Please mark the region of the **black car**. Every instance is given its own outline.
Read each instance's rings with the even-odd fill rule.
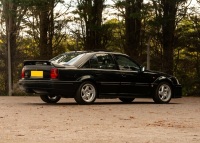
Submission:
[[[19,85],[27,92],[40,94],[42,100],[47,103],[55,103],[59,101],[61,97],[68,98],[74,98],[78,104],[90,104],[94,102],[96,98],[119,98],[122,102],[126,103],[130,103],[136,98],[151,98],[157,103],[169,103],[172,98],[182,98],[182,88],[180,84],[177,79],[173,76],[164,73],[152,71],[145,70],[145,68],[141,66],[125,54],[112,52],[88,52],[79,55],[75,57],[69,61],[61,64],[42,63],[33,65],[33,64],[24,63],[24,66],[22,70],[22,77],[19,81]]]

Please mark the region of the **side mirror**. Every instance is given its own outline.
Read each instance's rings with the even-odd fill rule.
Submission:
[[[144,72],[146,69],[144,65],[142,68],[141,66],[141,72]]]

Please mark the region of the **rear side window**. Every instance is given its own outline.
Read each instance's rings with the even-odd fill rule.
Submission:
[[[68,65],[73,65],[85,55],[83,54],[79,54],[81,55],[76,56],[67,62],[62,62]]]
[[[116,65],[111,55],[109,54],[98,54],[96,55],[98,60],[99,66],[101,69],[116,69]]]
[[[82,67],[83,68],[99,68],[99,67],[98,61],[96,55],[94,56],[87,61]]]
[[[116,64],[115,64],[113,59],[111,55],[107,54],[103,54],[105,53],[101,54],[97,54],[95,55],[91,58],[84,64],[83,68],[90,68],[105,69],[116,69]]]

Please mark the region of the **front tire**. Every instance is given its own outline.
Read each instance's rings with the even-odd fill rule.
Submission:
[[[47,103],[56,103],[62,98],[60,96],[52,95],[40,95],[40,97],[42,100],[43,101]]]
[[[161,82],[157,87],[156,92],[155,90],[155,94],[153,98],[153,99],[155,103],[162,104],[169,103],[172,97],[172,89],[170,85],[168,84],[170,83],[165,82]]]
[[[75,101],[79,104],[92,104],[96,99],[97,93],[96,88],[94,84],[88,81],[84,82],[80,85],[80,86],[75,97]]]

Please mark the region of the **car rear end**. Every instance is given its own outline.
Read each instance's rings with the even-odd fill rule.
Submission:
[[[51,93],[52,89],[52,86],[50,80],[56,80],[58,77],[58,69],[51,65],[52,64],[48,61],[44,61],[43,60],[39,61],[25,61],[24,64],[21,75],[21,79],[19,80],[19,84],[21,89],[28,93],[38,93],[42,94]]]

